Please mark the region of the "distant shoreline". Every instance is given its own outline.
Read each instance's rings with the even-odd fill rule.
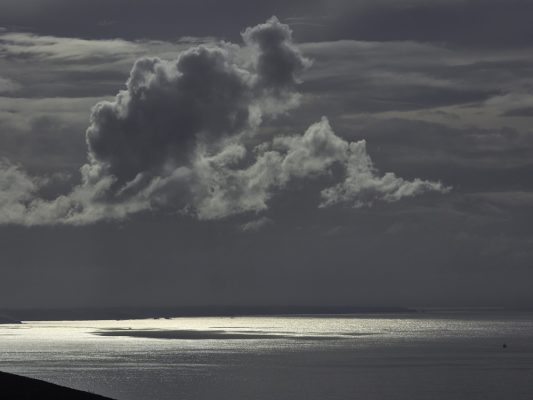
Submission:
[[[112,400],[110,398],[90,393],[69,388],[40,380],[4,372],[0,372],[0,385],[2,398],[8,398],[21,400],[40,399],[48,398],[56,400]]]
[[[65,309],[6,309],[0,310],[0,324],[20,323],[21,321],[102,320],[153,319],[188,317],[236,317],[259,316],[325,316],[388,314],[408,314],[474,312],[511,312],[516,311],[531,312],[531,309],[509,309],[502,307],[464,307],[448,308],[444,307],[424,308],[392,307],[363,307],[341,306],[221,306],[206,307],[127,308],[87,308]]]
[[[60,320],[115,320],[161,318],[196,317],[227,317],[250,316],[285,316],[308,315],[329,315],[414,313],[418,310],[402,307],[363,307],[341,306],[223,306],[202,307],[128,308],[88,308],[66,309],[0,309],[0,324],[2,320],[21,321],[32,321],[45,320],[49,321]]]

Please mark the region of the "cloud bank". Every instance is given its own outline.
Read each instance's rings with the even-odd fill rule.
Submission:
[[[349,142],[336,135],[325,117],[313,124],[303,134],[259,136],[259,128],[270,120],[298,106],[300,96],[297,90],[300,74],[312,64],[293,44],[291,30],[274,17],[263,23],[242,32],[243,45],[222,42],[217,45],[200,45],[181,52],[175,60],[165,60],[155,57],[138,59],[131,70],[125,89],[119,92],[113,101],[101,101],[93,107],[86,135],[88,162],[80,168],[82,181],[68,193],[53,199],[45,199],[40,195],[48,179],[30,176],[18,167],[4,160],[0,165],[0,223],[30,225],[67,224],[81,225],[108,219],[121,219],[138,212],[150,210],[187,213],[204,220],[218,219],[242,213],[266,211],[270,199],[294,180],[311,180],[320,176],[341,180],[322,190],[320,208],[341,204],[354,207],[368,206],[377,201],[393,201],[431,191],[444,192],[449,190],[440,183],[421,180],[405,180],[392,173],[380,174],[367,153],[364,141]]]

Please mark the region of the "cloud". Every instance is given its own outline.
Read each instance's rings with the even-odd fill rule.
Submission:
[[[292,43],[292,33],[288,25],[282,24],[276,19],[270,19],[267,23],[261,24],[251,28],[247,28],[242,35],[245,42],[250,46],[257,47],[259,54],[255,61],[255,68],[257,72],[259,81],[263,87],[269,90],[273,90],[293,85],[298,82],[297,76],[310,66],[311,62],[300,54],[300,52]]]
[[[10,79],[0,77],[0,93],[6,93],[13,92],[17,91],[20,87],[20,85],[16,82]]]
[[[329,206],[340,203],[350,204],[354,207],[371,206],[375,201],[380,200],[391,202],[397,201],[405,197],[411,197],[428,192],[436,192],[447,193],[450,189],[441,183],[418,179],[410,181],[401,178],[390,172],[380,176],[374,168],[373,163],[366,152],[365,141],[349,143],[348,159],[345,165],[346,171],[346,177],[344,181],[332,187],[323,190],[321,194],[323,198],[322,207]]]
[[[342,181],[334,186],[323,190],[321,207],[328,207],[337,204],[344,204],[355,208],[372,205],[373,202],[381,200],[390,202],[432,191],[447,192],[449,189],[439,183],[416,179],[412,181],[407,181],[391,173],[380,176],[367,153],[365,141],[349,142],[341,138],[334,133],[326,117],[310,126],[303,135],[279,136],[256,147],[254,163],[245,168],[234,168],[247,157],[247,149],[239,144],[229,145],[222,151],[213,156],[198,154],[192,169],[193,179],[189,182],[193,193],[197,216],[201,219],[215,219],[250,211],[257,212],[266,210],[271,197],[286,187],[292,181],[299,179],[311,179],[319,177],[332,177],[335,165],[342,170]]]
[[[265,217],[264,216],[257,219],[250,221],[247,222],[241,225],[240,224],[240,229],[244,232],[255,232],[260,230],[274,223],[271,218]]]
[[[141,1],[115,0],[111,2],[103,0],[93,0],[89,2],[66,0],[25,0],[23,4],[14,0],[2,0],[2,24],[13,27],[31,25],[33,30],[44,34],[69,35],[80,37],[134,38],[153,37],[164,39],[172,39],[179,35],[231,35],[235,26],[241,26],[243,22],[260,20],[268,13],[275,13],[286,19],[296,30],[299,38],[310,38],[325,40],[356,38],[362,40],[411,40],[452,44],[481,48],[501,46],[507,48],[530,43],[532,4],[526,0],[405,0],[306,0],[255,2],[243,0],[226,0],[222,3],[205,0],[187,0],[173,1],[163,0]],[[208,16],[205,12],[206,6],[211,11]]]
[[[140,44],[119,39],[109,40],[91,40],[72,38],[66,38],[50,36],[41,36],[23,32],[5,32],[0,31],[0,55],[5,57],[38,60],[52,60],[58,62],[79,62],[84,60],[94,62],[102,61],[107,62],[119,59],[129,54],[135,54],[139,52]]]
[[[84,140],[84,131],[87,127],[88,116],[87,111],[99,98],[56,98],[44,99],[10,98],[0,96],[0,158],[8,158],[14,164],[20,164],[34,173],[50,173],[59,169],[66,169],[75,174],[80,166],[80,161],[86,157],[87,149]]]
[[[253,162],[245,168],[235,168],[239,163],[244,161],[249,152],[240,144],[229,145],[221,152],[213,156],[198,154],[193,167],[194,177],[192,188],[198,216],[202,219],[213,219],[250,211],[259,212],[268,208],[268,202],[276,192],[285,188],[291,180],[322,176],[329,173],[334,163],[345,161],[348,144],[333,133],[328,121],[324,118],[321,122],[314,124],[302,135],[276,137],[270,142],[264,142],[255,148]]]
[[[4,160],[0,161],[0,220],[4,223],[19,223],[18,217],[26,212],[27,203],[31,202],[38,190],[40,185],[38,180],[29,176],[17,167]]]
[[[116,94],[119,89],[123,87],[125,74],[129,72],[135,60],[149,54],[156,54],[163,58],[174,58],[177,53],[192,46],[216,41],[211,37],[177,39],[167,42],[146,39],[131,41],[120,39],[105,40],[99,39],[84,39],[69,37],[45,36],[24,32],[0,32],[0,66],[2,77],[11,80],[19,80],[23,76],[24,85],[18,85],[16,94],[20,97],[37,98],[48,97],[52,98],[59,97],[107,96]]]
[[[500,114],[508,108],[531,106],[528,94],[532,75],[530,67],[533,61],[529,52],[523,49],[489,50],[474,52],[431,44],[406,41],[386,42],[368,42],[344,40],[333,42],[302,43],[299,48],[314,60],[313,67],[305,72],[303,88],[305,95],[303,107],[307,114],[319,111],[336,120],[344,116],[359,114],[394,112],[406,115],[418,111],[417,119],[435,118],[427,112],[432,109],[443,109],[463,118],[456,124],[494,127],[496,123],[500,126],[513,126],[529,129],[526,121],[512,121],[508,118],[501,118]]]
[[[196,47],[182,53],[176,61],[170,62],[154,58],[142,58],[135,63],[127,83],[127,90],[120,93],[114,101],[98,103],[93,110],[87,136],[90,154],[94,164],[105,166],[105,172],[114,175],[120,183],[128,182],[140,173],[147,172],[158,173],[166,163],[185,164],[188,156],[201,137],[207,140],[216,140],[223,136],[240,132],[251,124],[249,104],[252,99],[248,81],[252,78],[249,73],[233,64],[227,51],[219,48]]]
[[[293,106],[296,77],[310,63],[291,42],[291,30],[273,17],[268,22],[246,30],[242,35],[250,51],[248,63],[239,66],[238,53],[240,48],[229,44],[221,46],[197,46],[182,52],[176,60],[167,61],[156,58],[142,58],[136,61],[131,71],[126,90],[119,93],[114,101],[99,102],[93,109],[90,126],[87,132],[87,141],[92,164],[102,166],[103,171],[116,177],[119,185],[134,178],[140,173],[157,174],[166,167],[186,165],[193,151],[200,142],[206,146],[228,136],[254,130],[264,115],[282,112]]]
[[[309,180],[319,177],[334,180],[336,167],[341,173],[341,181],[322,191],[322,208],[341,203],[356,207],[367,206],[378,200],[393,201],[430,191],[445,192],[443,184],[417,179],[409,182],[390,173],[381,176],[367,154],[364,141],[348,142],[335,134],[326,118],[310,126],[304,134],[276,135],[266,139],[258,132],[260,126],[297,106],[300,98],[297,88],[301,73],[312,64],[294,45],[289,27],[273,17],[266,22],[243,32],[244,47],[229,43],[196,46],[181,52],[175,60],[143,57],[135,62],[126,85],[113,100],[101,101],[93,107],[86,135],[89,162],[81,167],[82,182],[68,193],[48,201],[38,195],[44,184],[9,164],[0,166],[7,183],[2,185],[2,195],[8,206],[0,219],[0,223],[37,224],[85,224],[107,219],[120,219],[141,211],[160,211],[188,213],[205,220],[225,218],[236,214],[265,211],[271,198],[295,180]]]

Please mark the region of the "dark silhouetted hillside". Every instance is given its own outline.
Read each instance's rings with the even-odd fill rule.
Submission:
[[[89,393],[68,388],[34,379],[6,373],[0,371],[0,398],[3,400],[36,400],[43,399],[66,400],[110,400],[109,398]]]

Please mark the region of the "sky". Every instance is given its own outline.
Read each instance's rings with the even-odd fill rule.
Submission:
[[[138,0],[2,0],[0,7],[0,305],[5,308],[141,306],[322,305],[436,307],[459,306],[531,307],[533,299],[533,128],[533,3],[526,0],[304,0],[257,2],[238,0]]]

